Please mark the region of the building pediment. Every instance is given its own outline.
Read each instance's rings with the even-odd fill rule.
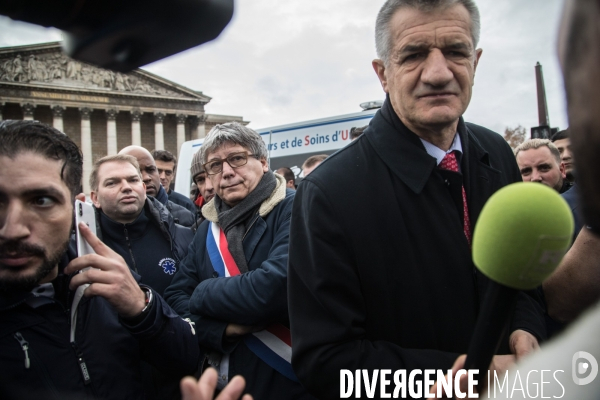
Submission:
[[[113,96],[119,97],[123,96],[150,99],[168,99],[190,101],[204,105],[209,102],[211,98],[201,93],[182,86],[146,71],[138,69],[126,74],[103,69],[71,59],[62,52],[60,42],[32,45],[0,48],[0,84],[23,88],[33,91],[40,90],[47,92],[63,92],[67,91],[73,93],[84,92],[88,95]]]

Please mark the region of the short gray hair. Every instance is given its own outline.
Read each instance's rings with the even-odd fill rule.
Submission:
[[[377,56],[383,61],[385,65],[388,65],[392,45],[391,40],[391,34],[389,25],[390,21],[396,12],[401,8],[412,8],[424,12],[429,12],[449,7],[455,5],[463,5],[467,10],[471,19],[471,32],[474,48],[476,48],[479,41],[481,25],[479,10],[473,0],[387,0],[380,10],[376,20],[375,37]]]
[[[208,155],[227,143],[239,145],[247,149],[258,159],[267,158],[268,154],[265,144],[260,135],[255,131],[237,122],[231,122],[223,124],[217,125],[210,130],[203,143],[202,148],[202,162],[206,164]]]

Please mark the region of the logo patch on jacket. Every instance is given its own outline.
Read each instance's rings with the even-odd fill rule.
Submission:
[[[159,261],[159,266],[163,268],[163,269],[166,274],[173,275],[176,271],[176,261],[171,258],[163,258],[163,259]]]

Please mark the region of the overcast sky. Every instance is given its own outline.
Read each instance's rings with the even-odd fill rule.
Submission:
[[[360,111],[359,103],[384,98],[384,93],[371,66],[375,54],[373,34],[375,17],[384,0],[237,0],[234,17],[223,33],[215,41],[144,67],[154,73],[193,89],[201,91],[214,99],[205,107],[208,113],[244,116],[254,129]],[[562,0],[477,0],[482,19],[482,32],[479,46],[484,51],[477,70],[473,97],[464,119],[503,133],[505,127],[524,126],[528,129],[538,123],[534,65],[539,61],[543,66],[551,126],[563,128],[567,126],[564,95],[555,47]],[[60,40],[60,32],[13,21],[0,16],[0,47]]]

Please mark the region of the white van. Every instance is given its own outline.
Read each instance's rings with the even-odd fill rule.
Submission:
[[[350,142],[349,136],[351,128],[367,126],[378,109],[370,109],[362,112],[278,126],[256,130],[262,137],[269,152],[269,164],[272,171],[282,167],[289,167],[297,173],[307,158],[317,154],[331,154],[343,147]],[[175,181],[175,191],[189,196],[191,183],[190,168],[193,155],[201,148],[204,138],[184,142],[180,150]]]

